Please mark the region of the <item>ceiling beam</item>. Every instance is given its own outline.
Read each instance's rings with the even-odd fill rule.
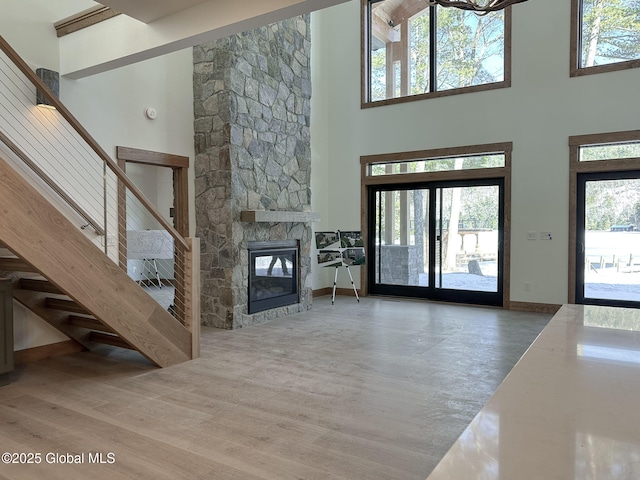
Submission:
[[[386,43],[392,43],[399,42],[401,36],[398,27],[416,15],[429,7],[428,0],[408,0],[399,3],[397,7],[390,11],[386,11],[390,6],[385,7],[383,3],[374,4],[372,11],[372,32],[375,37]]]
[[[85,10],[77,14],[54,23],[54,27],[58,37],[61,37],[90,26],[106,20],[120,14],[119,12],[109,7],[98,5],[98,6]]]
[[[375,14],[375,11],[372,17],[372,35],[382,41],[386,44],[400,41],[400,33],[386,22],[385,19]]]
[[[390,20],[393,22],[393,25],[399,25],[404,22],[407,21],[417,14],[430,7],[427,0],[409,0],[402,3],[392,12]]]

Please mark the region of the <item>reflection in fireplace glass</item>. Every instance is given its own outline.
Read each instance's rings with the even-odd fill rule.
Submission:
[[[283,248],[284,249],[250,250],[249,312],[254,313],[271,308],[298,303],[297,280],[297,249]]]

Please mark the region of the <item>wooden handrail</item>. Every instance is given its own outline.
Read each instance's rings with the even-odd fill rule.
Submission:
[[[48,100],[76,131],[80,136],[105,163],[108,167],[118,178],[133,194],[152,215],[169,233],[186,251],[190,251],[190,245],[164,217],[160,214],[156,208],[132,182],[117,164],[101,147],[63,104],[59,100],[6,41],[0,34],[0,48],[20,70],[44,95]]]
[[[91,225],[98,235],[105,235],[105,230],[76,202],[68,195],[34,162],[13,142],[2,132],[0,130],[0,141],[3,143],[29,167],[77,213],[90,225]]]

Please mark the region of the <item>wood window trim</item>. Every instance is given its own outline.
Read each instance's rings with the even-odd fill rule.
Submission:
[[[640,67],[640,59],[634,59],[610,64],[585,67],[580,67],[581,49],[581,14],[580,10],[581,0],[571,0],[571,21],[570,30],[571,34],[570,45],[570,77],[577,77],[631,69]]]
[[[576,300],[577,248],[577,178],[580,173],[621,171],[640,170],[640,158],[632,158],[608,160],[599,160],[584,162],[579,162],[579,148],[583,146],[631,142],[640,140],[640,130],[627,131],[573,136],[569,137],[569,170],[570,174],[569,195],[569,242],[568,249],[569,253],[568,272],[568,302],[574,304]]]
[[[422,183],[426,181],[442,181],[468,179],[493,178],[502,178],[504,182],[504,229],[503,252],[504,256],[503,275],[503,309],[510,309],[510,262],[511,248],[510,244],[511,234],[511,192],[512,188],[511,173],[513,142],[497,143],[403,152],[360,156],[361,170],[361,193],[360,197],[361,211],[361,229],[365,246],[369,245],[368,240],[368,222],[369,212],[368,191],[370,186],[375,185]],[[450,171],[411,173],[382,176],[373,176],[369,175],[371,165],[375,164],[416,160],[425,160],[452,157],[467,156],[490,153],[499,153],[505,155],[505,163],[504,167]],[[362,296],[367,296],[369,291],[367,268],[360,268],[360,291]],[[365,251],[365,257],[373,258],[370,253]]]
[[[175,203],[174,208],[174,214],[175,229],[185,238],[189,236],[189,215],[188,192],[188,179],[189,157],[150,151],[127,147],[116,146],[116,157],[121,168],[125,171],[126,163],[134,163],[169,168],[173,170],[174,199]]]
[[[126,147],[116,146],[116,156],[118,165],[125,173],[127,163],[134,163],[169,168],[173,170],[174,202],[174,219],[175,229],[185,238],[189,236],[188,176],[189,158],[181,156]],[[122,221],[126,216],[126,188],[122,181],[118,180],[117,194],[118,200],[118,230],[119,244],[126,246],[126,224]],[[127,254],[126,247],[120,249],[119,259],[120,265],[126,267]]]
[[[127,147],[118,146],[116,151],[117,153],[117,158],[131,163],[135,163],[165,167],[176,168],[189,168],[189,158],[182,156],[172,154],[168,154],[150,151]]]
[[[512,60],[512,7],[508,7],[504,10],[505,14],[504,47],[504,80],[497,82],[426,93],[422,94],[405,96],[375,101],[368,101],[369,81],[368,75],[369,53],[368,30],[368,14],[369,0],[361,0],[361,109],[397,104],[469,93],[487,91],[511,87],[512,75],[511,70]]]

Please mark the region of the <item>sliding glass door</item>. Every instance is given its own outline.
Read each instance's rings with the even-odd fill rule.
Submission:
[[[578,174],[577,181],[576,303],[640,307],[640,215],[640,171],[593,173]]]
[[[438,300],[495,305],[502,305],[503,235],[503,181],[500,179],[384,186],[370,188],[369,249],[374,255],[374,261],[369,263],[369,282],[371,293],[418,297]]]

